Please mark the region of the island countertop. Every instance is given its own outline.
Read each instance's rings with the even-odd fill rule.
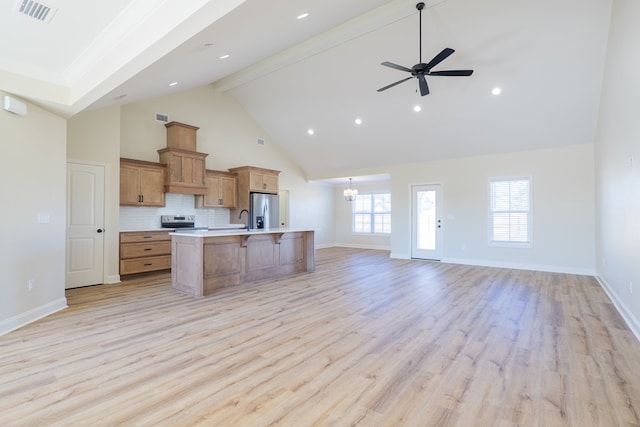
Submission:
[[[315,230],[311,228],[297,228],[282,228],[260,229],[250,229],[248,230],[244,228],[230,229],[197,229],[183,230],[177,229],[173,232],[169,233],[170,235],[174,235],[196,237],[205,237],[226,236],[241,235],[239,236],[268,234],[291,233],[302,232],[310,232]]]

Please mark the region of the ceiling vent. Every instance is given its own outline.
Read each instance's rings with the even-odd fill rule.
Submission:
[[[40,2],[31,0],[18,0],[15,5],[15,10],[19,13],[38,20],[42,22],[49,23],[57,11],[57,9]]]

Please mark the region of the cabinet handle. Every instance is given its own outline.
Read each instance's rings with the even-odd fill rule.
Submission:
[[[266,189],[267,188],[267,184],[265,183],[263,183],[263,189]]]
[[[142,195],[140,197],[141,199],[142,204],[144,201],[144,196]]]
[[[149,235],[143,236],[144,239],[150,239],[154,237],[150,235]]]
[[[218,204],[221,205],[223,204],[223,199],[221,198],[219,199],[218,200]]]
[[[144,248],[144,251],[151,251],[154,249],[150,248]]]
[[[142,265],[147,266],[151,266],[154,264],[152,263],[145,263]]]

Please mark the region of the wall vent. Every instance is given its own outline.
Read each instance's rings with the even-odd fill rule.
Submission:
[[[263,145],[264,147],[265,143],[265,140],[263,138],[259,138],[258,137],[257,142],[259,145]]]
[[[159,122],[168,123],[169,121],[169,116],[166,114],[159,113],[155,113],[155,120]]]
[[[24,15],[38,20],[42,22],[49,23],[57,11],[58,9],[37,1],[31,0],[17,0],[15,4],[15,10],[19,13]]]

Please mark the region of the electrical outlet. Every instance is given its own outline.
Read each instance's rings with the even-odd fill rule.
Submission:
[[[28,284],[28,290],[30,293],[33,289],[35,285],[35,279],[29,279]]]

